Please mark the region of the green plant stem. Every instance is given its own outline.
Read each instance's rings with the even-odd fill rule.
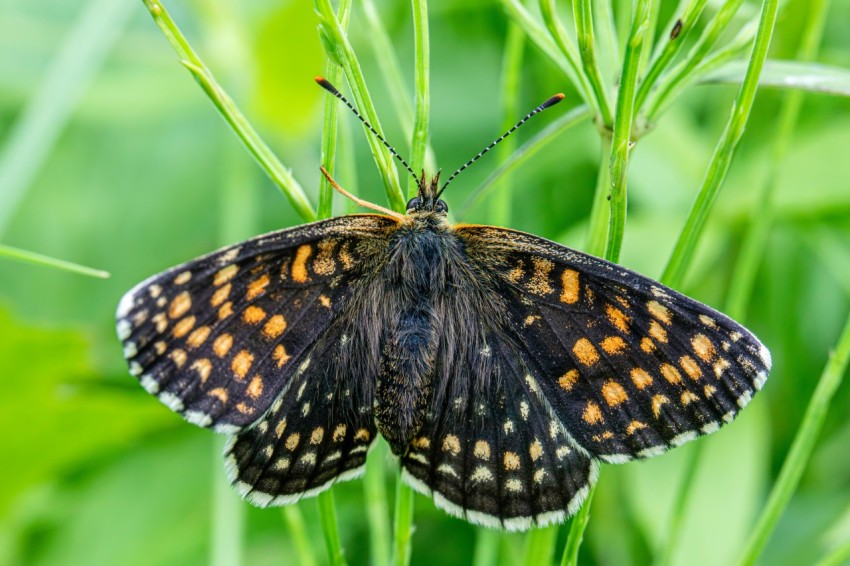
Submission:
[[[406,566],[410,564],[414,491],[403,482],[400,471],[396,479],[396,492],[394,520],[394,546],[392,562],[393,566]]]
[[[121,35],[134,10],[125,0],[94,0],[87,3],[49,65],[41,82],[12,126],[4,135],[4,142],[0,152],[0,234],[4,233],[7,226],[50,152],[88,86],[97,73],[115,43]]]
[[[331,488],[319,494],[318,499],[319,512],[322,528],[323,536],[328,557],[328,563],[334,566],[344,566],[346,563],[337,526],[338,524],[336,511],[334,494]]]
[[[680,23],[680,29],[675,39],[668,33],[661,54],[653,60],[639,88],[636,97],[635,106],[640,112],[647,97],[661,75],[667,68],[671,62],[679,53],[684,45],[684,40],[697,21],[705,6],[707,0],[692,0],[678,17],[674,19],[674,26]]]
[[[584,503],[572,520],[565,548],[562,557],[561,566],[577,566],[579,550],[583,541],[585,531],[589,521],[592,502],[595,493],[596,485],[598,485],[598,478],[597,483],[591,487]]]
[[[387,499],[385,474],[386,452],[386,445],[382,440],[376,439],[377,444],[370,452],[366,462],[366,472],[364,480],[365,495],[369,525],[371,556],[373,566],[386,566],[390,558],[391,547],[390,530],[387,511],[388,506]]]
[[[648,122],[656,121],[660,111],[664,108],[669,97],[676,91],[679,84],[687,80],[709,53],[722,34],[726,29],[743,2],[743,0],[726,0],[716,15],[712,18],[695,45],[690,51],[685,59],[659,80],[649,85],[647,89],[655,89],[648,101],[646,114]],[[643,96],[648,96],[648,92]]]
[[[303,190],[288,169],[284,167],[237,107],[235,103],[218,83],[210,71],[192,48],[159,0],[142,0],[156,23],[177,53],[182,65],[188,69],[224,118],[273,182],[280,188],[298,214],[306,221],[315,220],[316,215]]]
[[[430,55],[427,0],[412,0],[414,37],[415,79],[415,115],[412,137],[410,163],[414,172],[423,170],[428,142],[430,106],[430,84],[429,79]],[[418,182],[414,179],[409,177],[407,194],[410,199],[418,195]]]
[[[664,566],[671,564],[679,539],[690,500],[690,495],[695,491],[692,487],[696,477],[704,447],[704,441],[697,441],[690,448],[690,452],[685,461],[683,476],[675,493],[670,521],[664,532],[665,536],[660,553],[653,562],[657,565]]]
[[[632,143],[631,134],[634,118],[634,102],[641,52],[644,47],[652,0],[636,0],[628,41],[626,47],[617,101],[611,149],[611,209],[605,254],[606,259],[616,263],[619,259],[625,227],[626,207],[626,188],[628,159]]]
[[[766,57],[772,35],[778,7],[778,0],[764,0],[757,35],[745,78],[735,102],[730,118],[714,152],[700,190],[661,279],[666,284],[675,288],[680,286],[715,199],[726,176],[733,156],[744,131],[758,87],[758,79]]]
[[[558,531],[558,526],[550,526],[550,527],[534,529],[529,532],[526,536],[525,552],[523,564],[526,566],[535,566],[551,564],[557,539]]]
[[[798,485],[803,472],[810,458],[828,412],[830,403],[835,392],[841,383],[850,359],[850,316],[848,316],[845,326],[833,352],[828,361],[810,400],[787,457],[782,467],[762,513],[750,535],[749,540],[739,562],[742,565],[751,565],[756,562]]]
[[[472,566],[495,566],[498,562],[499,552],[499,548],[501,540],[501,533],[495,530],[484,528],[480,528],[476,530],[476,535]]]
[[[105,279],[111,277],[108,272],[84,266],[64,260],[58,259],[13,247],[0,244],[0,258],[7,258],[24,262],[58,269],[97,278]]]
[[[610,135],[601,139],[600,161],[597,174],[597,179],[591,211],[589,219],[587,239],[585,247],[585,252],[599,256],[604,255],[610,212],[607,198],[611,191],[610,146]]]
[[[641,52],[641,58],[638,71],[640,76],[644,76],[647,65],[655,47],[655,39],[660,11],[661,1],[651,3],[649,17],[646,29],[646,34],[645,45]]]
[[[597,0],[593,2],[594,8],[594,12],[597,34],[599,40],[597,44],[600,48],[601,70],[604,76],[611,77],[615,66],[613,62],[619,60],[620,49],[613,14],[612,5],[612,0]]]
[[[235,493],[222,473],[222,455],[226,438],[216,435],[213,439],[213,454],[212,463],[213,471],[212,510],[210,540],[210,556],[209,565],[214,566],[237,566],[242,563],[243,547],[244,504]]]
[[[317,562],[313,550],[313,545],[307,534],[307,531],[303,517],[299,507],[297,504],[282,506],[282,512],[296,552],[297,562],[300,566],[316,566]]]
[[[345,32],[331,5],[330,0],[314,0],[320,23],[320,37],[329,56],[342,66],[355,103],[360,112],[381,136],[385,136],[367,88],[361,67]],[[398,211],[403,211],[406,203],[399,181],[394,159],[390,151],[364,126],[364,130],[374,158],[382,177],[389,206]]]
[[[320,161],[332,176],[334,174],[336,163],[336,153],[338,134],[338,119],[339,101],[331,94],[326,92],[324,101],[323,118],[323,130],[321,154]],[[320,175],[319,200],[317,212],[317,219],[325,219],[331,217],[332,213],[334,189],[329,181],[324,175]],[[326,66],[326,79],[335,85],[340,83],[342,76],[342,68],[333,61],[329,59]],[[338,10],[338,17],[344,30],[348,29],[352,0],[340,0]]]
[[[545,28],[539,25],[519,0],[502,0],[508,16],[525,32],[531,42],[539,48],[554,64],[558,66],[581,94],[581,83],[577,70],[577,66],[568,61]]]
[[[613,126],[613,120],[608,90],[603,83],[598,63],[594,36],[592,0],[577,0],[573,2],[575,24],[577,33],[577,39],[582,62],[586,74],[595,95],[603,128],[607,129]],[[553,3],[555,0],[547,0],[547,3]]]

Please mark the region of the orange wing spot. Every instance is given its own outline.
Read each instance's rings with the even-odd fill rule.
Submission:
[[[331,302],[330,298],[324,295],[320,295],[319,300],[320,304],[324,307],[326,308],[330,308],[331,304]]]
[[[445,452],[451,452],[455,456],[459,455],[461,448],[460,443],[458,437],[454,435],[447,435],[444,439],[442,445],[442,450]]]
[[[156,331],[160,334],[164,333],[167,327],[168,323],[165,313],[158,313],[152,317],[152,321],[155,323]]]
[[[164,341],[159,341],[154,344],[155,350],[158,355],[163,355],[167,349],[167,345]]]
[[[589,401],[586,406],[582,416],[583,420],[587,423],[593,425],[605,422],[599,405],[592,401]]]
[[[235,407],[240,413],[248,415],[252,414],[254,412],[254,408],[249,406],[245,403],[243,402],[239,402]]]
[[[579,361],[586,366],[593,366],[599,359],[598,353],[590,341],[585,338],[580,338],[575,344],[573,348],[573,352]]]
[[[571,369],[559,378],[558,382],[561,388],[569,392],[574,387],[578,380],[580,375],[578,369]]]
[[[213,345],[213,350],[216,355],[220,358],[226,356],[231,348],[233,343],[233,337],[229,334],[225,333],[220,335],[214,340]]]
[[[709,362],[716,354],[715,346],[708,337],[702,334],[698,334],[691,340],[691,344],[695,353],[704,361]]]
[[[277,363],[279,369],[290,360],[291,356],[286,353],[286,349],[282,344],[278,344],[275,348],[273,352],[273,358]]]
[[[661,413],[661,409],[664,404],[669,403],[669,398],[663,395],[655,395],[652,400],[652,407],[653,413],[656,418],[659,418]]]
[[[607,404],[612,407],[620,404],[628,400],[628,397],[623,387],[615,381],[610,380],[601,387],[602,394]]]
[[[175,349],[168,355],[179,369],[184,365],[187,360],[187,356],[185,351],[181,349]]]
[[[610,431],[606,431],[599,435],[595,435],[591,438],[596,442],[600,442],[611,439],[615,435]]]
[[[217,272],[214,277],[213,283],[216,287],[224,284],[231,280],[235,276],[239,270],[238,266],[234,264],[230,264]]]
[[[189,316],[182,319],[176,324],[172,330],[173,336],[177,338],[181,338],[190,332],[194,326],[196,320],[195,316]]]
[[[693,380],[699,379],[702,375],[702,371],[701,369],[694,359],[689,356],[682,356],[679,361],[682,368],[688,376]]]
[[[503,462],[505,470],[510,471],[516,470],[520,469],[521,462],[519,456],[512,452],[508,451],[505,452]]]
[[[287,425],[287,421],[285,417],[276,425],[275,430],[276,437],[279,439],[281,438],[285,430]]]
[[[182,317],[191,307],[192,303],[191,297],[187,291],[184,291],[179,294],[171,301],[168,312],[170,318],[175,319]]]
[[[635,420],[634,420],[627,426],[626,433],[629,435],[633,435],[636,431],[647,428],[647,426],[645,423]]]
[[[178,285],[182,285],[188,282],[192,277],[192,273],[189,271],[184,271],[177,276],[174,280],[174,284]]]
[[[522,262],[518,262],[516,266],[515,266],[508,272],[507,277],[512,283],[518,283],[523,277],[525,273],[523,267]]]
[[[418,437],[412,441],[412,446],[417,449],[421,450],[425,450],[430,448],[430,439],[426,437]]]
[[[488,442],[483,440],[480,440],[475,443],[473,452],[476,457],[480,459],[485,460],[489,459],[491,452],[490,446]]]
[[[634,368],[631,372],[631,378],[636,387],[641,390],[653,384],[653,379],[644,369],[640,368]]]
[[[710,385],[706,385],[704,388],[704,394],[706,398],[711,398],[716,391],[716,388]]]
[[[335,239],[329,238],[321,241],[317,244],[318,250],[317,256],[313,263],[313,271],[319,275],[330,275],[336,271],[336,264],[333,258],[333,251],[337,242]]]
[[[336,426],[334,430],[332,438],[333,442],[340,442],[345,439],[347,428],[345,424],[341,424]]]
[[[526,327],[530,326],[535,322],[541,318],[540,316],[536,315],[529,315],[524,319],[523,326]]]
[[[543,452],[543,448],[541,444],[537,439],[530,445],[529,452],[532,461],[536,461],[542,456]]]
[[[704,314],[699,316],[699,320],[705,325],[713,329],[716,329],[717,327],[716,321],[712,318]]]
[[[210,300],[211,306],[215,308],[222,304],[228,297],[230,293],[232,288],[232,284],[228,283],[215,291]]]
[[[652,353],[656,348],[655,344],[649,337],[645,337],[641,339],[640,347],[643,352],[647,353]]]
[[[265,292],[266,287],[270,284],[270,278],[268,274],[265,274],[254,280],[248,285],[246,293],[246,300],[250,301]]]
[[[630,318],[619,309],[610,304],[606,304],[606,315],[610,323],[624,333],[629,333],[629,326]]]
[[[231,364],[231,368],[238,381],[240,381],[244,379],[249,371],[254,360],[254,355],[246,350],[241,350],[234,358]]]
[[[285,448],[290,451],[294,451],[297,447],[300,441],[300,433],[293,433],[288,436],[285,442]]]
[[[730,363],[724,358],[719,358],[713,366],[713,369],[716,377],[719,379],[725,371],[731,367]]]
[[[671,321],[671,314],[668,308],[656,301],[652,300],[647,303],[647,307],[651,315],[658,319],[664,323],[669,325]]]
[[[680,372],[676,368],[670,364],[661,364],[660,370],[663,376],[669,383],[674,384],[682,384],[682,380]]]
[[[207,395],[219,399],[220,402],[224,404],[228,402],[228,395],[227,391],[223,388],[220,387],[210,390]]]
[[[218,314],[219,320],[222,320],[232,315],[233,313],[232,306],[232,302],[227,302],[219,309]]]
[[[354,265],[354,260],[350,252],[350,246],[348,241],[344,241],[338,253],[338,257],[342,265],[345,270],[351,269]]]
[[[324,429],[321,427],[316,427],[311,434],[310,440],[310,444],[317,445],[321,443],[323,439],[324,435]]]
[[[257,374],[251,381],[249,385],[246,390],[249,396],[254,399],[258,399],[262,395],[263,389],[263,380],[261,376]]]
[[[666,330],[656,321],[652,320],[650,324],[649,335],[657,341],[663,343],[667,343],[668,339]]]
[[[693,393],[689,391],[686,391],[682,393],[680,400],[682,405],[686,406],[695,401],[699,400],[698,396]]]
[[[282,335],[287,327],[286,319],[283,316],[278,314],[271,317],[264,326],[262,331],[265,336],[270,339],[275,339]]]
[[[262,308],[253,305],[246,308],[243,313],[242,318],[245,323],[250,324],[256,324],[260,322],[266,318],[267,314]]]
[[[562,274],[562,293],[560,298],[561,302],[568,304],[573,304],[577,302],[579,298],[580,289],[579,274],[577,271],[570,269],[566,269]]]
[[[300,283],[306,282],[308,278],[306,263],[312,253],[311,245],[305,244],[298,247],[291,269],[291,276],[294,281]]]
[[[204,358],[193,361],[191,368],[197,371],[201,379],[201,384],[206,383],[212,370],[212,365],[209,359]]]
[[[370,434],[368,430],[364,428],[361,428],[355,433],[354,438],[355,441],[368,442],[370,439]]]
[[[626,349],[626,344],[624,340],[618,336],[611,336],[605,338],[601,343],[601,347],[606,353],[611,355],[620,353]]]
[[[201,346],[206,340],[209,336],[210,332],[210,326],[201,326],[194,330],[189,336],[186,341],[189,346],[193,348],[197,348]]]
[[[550,276],[555,264],[546,258],[538,257],[532,257],[533,272],[529,280],[526,284],[528,291],[536,295],[543,296],[550,294],[554,291],[551,282]]]

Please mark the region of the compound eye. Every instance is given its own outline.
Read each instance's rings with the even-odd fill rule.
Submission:
[[[406,211],[409,212],[413,211],[419,208],[421,203],[421,199],[417,196],[409,200],[406,206]]]
[[[435,207],[435,211],[439,213],[443,213],[444,214],[448,212],[448,207],[444,200],[438,200]]]

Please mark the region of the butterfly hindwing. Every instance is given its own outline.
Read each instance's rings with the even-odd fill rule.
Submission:
[[[506,299],[506,323],[544,396],[575,442],[592,455],[612,463],[655,455],[700,435],[710,433],[731,420],[763,384],[771,363],[768,351],[749,331],[719,312],[643,276],[597,258],[577,252],[532,235],[499,228],[460,226],[457,233],[466,241],[470,258],[501,274],[497,292]]]
[[[127,293],[118,307],[117,327],[131,371],[152,394],[192,423],[232,434],[261,419],[303,360],[304,356],[329,327],[345,303],[353,280],[367,267],[369,242],[397,224],[393,219],[375,215],[360,215],[332,219],[264,235],[186,263],[146,280]]]

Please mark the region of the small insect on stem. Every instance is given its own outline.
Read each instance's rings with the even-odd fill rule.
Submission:
[[[372,209],[395,218],[400,221],[404,220],[404,215],[370,202],[364,200],[357,197],[341,187],[332,177],[322,164],[320,170],[334,189],[344,196],[350,199],[360,206],[366,208]]]

